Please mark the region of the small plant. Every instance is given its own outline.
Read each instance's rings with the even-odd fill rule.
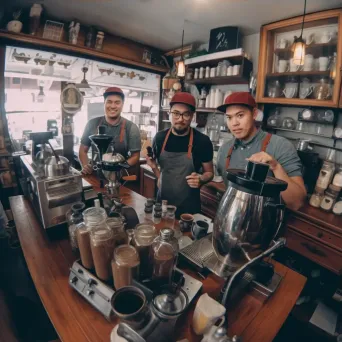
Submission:
[[[22,10],[20,9],[21,10],[14,11],[13,14],[13,19],[15,20],[19,20],[20,16],[21,16]]]

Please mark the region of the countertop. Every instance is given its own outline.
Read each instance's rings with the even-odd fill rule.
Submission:
[[[15,196],[10,198],[11,207],[24,256],[30,273],[41,300],[61,340],[65,342],[86,341],[104,341],[108,342],[111,331],[117,322],[115,318],[110,323],[70,287],[68,281],[69,269],[75,259],[70,246],[68,239],[56,240],[50,240],[34,214],[29,201],[22,196]],[[276,293],[267,301],[263,303],[256,298],[249,294],[245,294],[236,304],[228,308],[228,326],[230,335],[236,334],[242,337],[243,341],[263,342],[272,341],[280,329],[292,309],[306,282],[306,278],[283,265],[274,261],[275,270],[284,277]],[[200,341],[203,337],[198,337],[192,332],[191,323],[194,307],[194,302],[183,318],[178,320],[177,327],[177,339],[186,338],[191,342]],[[138,194],[122,186],[120,192],[124,203],[135,208],[142,223],[144,220],[144,204],[146,199]],[[222,285],[222,280],[210,274],[204,281],[195,273],[189,269],[183,269],[189,274],[202,281],[203,285],[202,293],[206,292],[213,297],[218,296]],[[95,187],[96,192],[100,190],[98,181],[95,176],[86,176],[86,180]]]

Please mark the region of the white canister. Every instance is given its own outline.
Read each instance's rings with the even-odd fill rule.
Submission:
[[[214,108],[216,108],[220,106],[221,104],[222,106],[223,100],[223,94],[220,89],[217,88],[215,91],[215,95]]]
[[[199,77],[199,69],[197,68],[195,68],[194,73],[194,79],[198,79]]]
[[[240,70],[240,65],[234,65],[233,68],[233,75],[238,75]]]
[[[209,78],[210,76],[210,68],[208,65],[205,70],[205,78]]]
[[[214,89],[211,89],[210,92],[210,100],[209,104],[210,102],[210,107],[208,108],[214,108],[215,104],[215,93]]]
[[[233,74],[233,66],[229,66],[227,69],[227,76],[232,76]]]
[[[200,67],[199,74],[199,79],[203,79],[204,77],[204,67]]]
[[[206,98],[205,107],[207,108],[211,108],[210,105],[210,93],[209,93]]]
[[[215,77],[216,73],[216,67],[212,67],[210,70],[210,76],[211,78]]]

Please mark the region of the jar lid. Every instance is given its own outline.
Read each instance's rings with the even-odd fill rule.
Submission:
[[[168,289],[165,290],[165,292],[158,295],[154,298],[153,303],[156,309],[162,313],[168,315],[177,315],[184,311],[187,306],[188,302],[188,298],[186,294],[182,289],[177,293],[176,294],[170,293]]]
[[[130,263],[139,261],[139,255],[137,251],[134,246],[125,244],[126,245],[121,245],[114,249],[114,259],[119,263]]]
[[[167,241],[171,240],[174,236],[174,232],[173,229],[169,228],[163,228],[162,230],[161,228],[160,234],[161,238],[166,241]]]
[[[72,212],[75,213],[79,213],[83,212],[86,206],[85,205],[83,202],[78,202],[74,204],[73,204],[71,208]]]
[[[329,188],[330,190],[338,192],[341,191],[342,187],[331,184],[330,183]]]
[[[147,246],[151,244],[157,235],[155,227],[151,225],[145,223],[141,223],[143,224],[138,224],[135,229],[135,233],[134,235],[137,245],[143,246]]]

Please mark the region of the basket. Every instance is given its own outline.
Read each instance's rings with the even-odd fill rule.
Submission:
[[[45,24],[44,30],[43,33],[43,38],[58,41],[60,42],[63,31],[64,24],[63,23],[47,20]]]

